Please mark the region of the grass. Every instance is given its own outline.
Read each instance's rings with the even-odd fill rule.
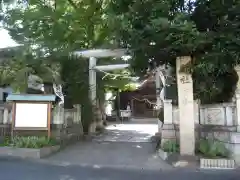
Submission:
[[[3,142],[3,143],[0,144],[1,147],[9,147],[26,148],[33,148],[37,149],[45,147],[53,146],[59,144],[53,139],[49,139],[48,137],[42,136],[41,137],[37,136],[16,136],[12,138],[8,137],[6,137]]]

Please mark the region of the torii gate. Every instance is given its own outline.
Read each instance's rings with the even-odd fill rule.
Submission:
[[[78,51],[73,52],[73,55],[80,57],[90,58],[89,59],[89,79],[90,93],[90,97],[92,101],[93,105],[96,105],[96,83],[97,85],[96,78],[96,72],[97,70],[104,71],[109,71],[126,68],[130,66],[130,64],[120,64],[110,65],[96,66],[97,64],[97,58],[108,58],[106,57],[120,58],[126,56],[127,56],[127,50],[125,49],[112,49],[114,50],[106,49],[94,49],[90,50]]]
[[[130,66],[130,64],[121,64],[109,65],[97,66],[97,58],[108,58],[106,57],[120,58],[126,56],[127,56],[127,50],[125,49],[112,49],[114,50],[106,49],[94,49],[90,50],[78,51],[73,52],[73,55],[80,57],[90,58],[89,59],[89,77],[90,97],[93,105],[96,105],[96,78],[96,72],[97,70],[104,71],[109,71],[126,68]],[[165,77],[163,80],[163,77],[159,70],[158,72],[157,70],[156,77],[156,88],[158,89],[160,85],[160,78],[163,83],[164,87],[165,85]],[[162,94],[158,90],[156,94],[157,98],[157,108],[159,109],[162,104],[160,99],[164,100],[164,97],[161,98],[161,95],[164,96],[164,90],[162,90]],[[162,125],[158,123],[158,131]]]

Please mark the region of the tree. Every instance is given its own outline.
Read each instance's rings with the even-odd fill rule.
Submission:
[[[121,46],[130,48],[133,52],[134,56],[133,66],[137,72],[146,73],[147,68],[156,65],[163,64],[167,62],[174,63],[176,56],[181,55],[188,55],[193,53],[198,50],[199,52],[202,48],[200,45],[204,46],[206,42],[201,43],[202,38],[204,38],[204,34],[200,34],[197,30],[194,23],[190,19],[189,13],[187,12],[183,1],[176,0],[162,1],[151,0],[143,1],[119,1],[113,0],[109,7],[109,11],[115,19],[114,22],[118,23],[118,25],[114,25],[119,28],[116,32],[116,36]],[[188,11],[192,10],[190,7]]]
[[[48,59],[42,58],[37,59],[32,56],[29,51],[28,51],[22,47],[16,47],[14,48],[8,48],[2,49],[1,53],[0,51],[1,56],[0,71],[1,74],[0,79],[0,84],[3,85],[11,85],[16,92],[26,92],[27,87],[27,83],[29,75],[32,74],[38,75],[40,77],[46,82],[59,82],[60,80],[59,67],[56,63],[49,63]]]
[[[214,96],[219,96],[219,92],[223,92],[227,83],[222,83],[224,75],[230,77],[224,81],[228,82],[232,78],[233,85],[227,94],[231,94],[234,90],[234,83],[236,83],[236,75],[227,75],[228,72],[232,72],[233,66],[239,63],[239,14],[238,10],[240,2],[232,0],[228,1],[208,0],[199,0],[195,1],[187,0],[178,0],[158,1],[154,0],[138,1],[112,0],[109,6],[109,12],[112,16],[118,28],[115,32],[115,36],[121,46],[130,48],[134,54],[134,58],[132,63],[135,71],[141,74],[145,74],[148,68],[152,68],[160,64],[165,64],[169,63],[174,66],[175,60],[177,56],[194,56],[195,60],[194,64],[189,64],[181,69],[190,73],[194,73],[195,81],[195,91],[197,95],[205,96],[204,99]],[[200,76],[205,76],[204,81],[209,80],[208,83],[204,83]],[[211,88],[212,84],[214,84],[215,88]]]
[[[43,80],[51,79],[51,82],[56,82],[56,78],[52,78],[55,72],[60,76],[64,89],[66,104],[65,102],[66,107],[71,108],[73,103],[82,103],[84,116],[87,120],[86,124],[92,119],[91,104],[88,97],[88,61],[82,58],[78,58],[69,56],[69,53],[76,50],[97,48],[100,47],[115,47],[110,35],[113,30],[109,24],[108,17],[105,13],[106,3],[108,1],[98,1],[86,0],[82,1],[62,0],[49,1],[43,0],[31,0],[24,6],[20,1],[20,5],[8,10],[4,18],[6,26],[14,40],[23,45],[29,52],[23,56],[26,58],[23,63],[18,57],[16,62],[9,63],[9,69],[13,70],[16,64],[21,64],[20,70],[26,65],[29,65],[25,67],[31,67],[31,72],[36,74],[43,78]],[[103,88],[105,84],[112,84],[109,77],[98,83],[98,99],[102,98],[103,94]],[[45,68],[49,68],[53,74],[48,74],[44,71],[41,71]],[[99,63],[113,62],[108,59],[99,60]],[[103,74],[98,73],[98,79],[102,78]],[[40,68],[39,64],[44,64],[44,68]],[[31,59],[27,58],[29,55]]]

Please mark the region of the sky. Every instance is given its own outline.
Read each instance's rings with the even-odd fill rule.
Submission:
[[[8,33],[9,32],[1,27],[2,25],[1,21],[0,23],[0,49],[3,48],[16,46],[18,45],[11,37]],[[7,8],[3,5],[5,4],[1,4],[2,6],[1,13],[4,13],[6,9]],[[11,8],[15,6],[15,3],[12,4],[7,6],[9,8]],[[2,3],[2,0],[0,0],[0,3]]]
[[[13,40],[12,39],[10,35],[9,35],[7,30],[3,29],[0,29],[0,48],[11,47],[19,45]]]

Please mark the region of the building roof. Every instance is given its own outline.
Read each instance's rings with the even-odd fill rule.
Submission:
[[[51,102],[55,101],[56,97],[55,95],[50,95],[34,94],[11,94],[7,96],[6,100],[9,101],[31,101],[46,102]]]

